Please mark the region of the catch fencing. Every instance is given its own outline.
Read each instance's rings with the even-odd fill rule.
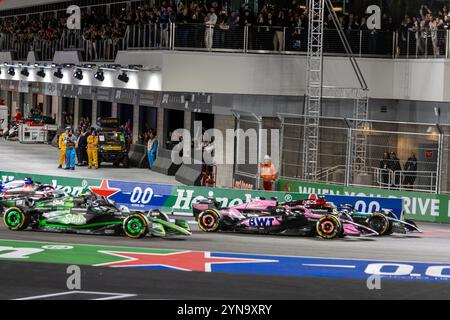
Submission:
[[[444,135],[440,126],[431,124],[373,121],[365,121],[363,126],[354,119],[320,117],[317,169],[316,174],[311,177],[303,176],[304,156],[304,140],[305,117],[286,114],[278,114],[281,122],[280,146],[281,163],[280,172],[280,179],[297,180],[337,184],[349,186],[365,186],[396,190],[411,190],[435,193],[450,191],[450,181],[443,172],[443,164],[450,153],[450,136]]]

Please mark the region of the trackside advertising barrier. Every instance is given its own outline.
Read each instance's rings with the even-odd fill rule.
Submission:
[[[450,223],[450,195],[422,193],[422,192],[388,190],[375,188],[346,186],[286,180],[278,181],[277,189],[284,192],[293,192],[331,195],[335,195],[371,197],[398,198],[403,199],[403,206],[405,218],[420,221],[425,221],[446,223]]]
[[[143,210],[158,209],[164,212],[171,212],[175,214],[192,216],[192,203],[203,197],[214,197],[224,206],[232,206],[247,202],[256,197],[264,197],[268,199],[276,197],[280,202],[310,198],[311,194],[307,193],[285,192],[267,192],[263,191],[210,188],[186,186],[151,184],[110,180],[72,178],[31,174],[27,173],[5,172],[0,172],[0,177],[2,182],[14,179],[23,179],[30,176],[34,181],[52,185],[57,189],[62,190],[71,195],[77,196],[90,191],[109,198],[118,204],[126,206],[133,210]],[[397,216],[401,216],[404,202],[400,199],[394,199],[359,196],[352,197],[348,196],[334,196],[326,199],[338,205],[343,204],[352,204],[361,212],[373,212],[382,208],[392,209]]]

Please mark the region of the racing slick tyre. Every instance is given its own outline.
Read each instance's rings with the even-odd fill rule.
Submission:
[[[384,214],[378,213],[374,213],[367,221],[367,226],[379,233],[379,235],[388,235],[392,233],[392,225],[388,219]]]
[[[149,230],[149,223],[147,218],[141,214],[140,213],[136,213],[131,215],[124,219],[123,224],[123,228],[124,232],[128,237],[136,239],[144,237],[148,234]]]
[[[340,237],[343,231],[343,227],[341,223],[337,217],[330,215],[326,215],[319,219],[319,220],[316,225],[316,229],[317,235],[318,235],[324,239],[333,239],[337,237]]]
[[[197,221],[200,229],[205,232],[215,232],[219,230],[221,223],[221,218],[220,214],[216,211],[211,209],[207,209],[207,210],[201,212],[198,217]]]
[[[11,207],[4,213],[3,218],[4,225],[10,230],[15,231],[19,231],[23,230],[27,228],[29,224],[29,218],[20,207]]]

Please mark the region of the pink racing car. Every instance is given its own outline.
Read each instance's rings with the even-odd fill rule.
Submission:
[[[306,236],[319,236],[325,239],[330,239],[347,236],[375,236],[379,234],[370,228],[356,223],[348,219],[344,216],[341,217],[332,213],[324,213],[322,214],[314,213],[299,202],[278,203],[276,199],[269,200],[259,199],[228,208],[220,208],[218,202],[214,199],[206,199],[206,198],[192,204],[194,216],[201,230],[205,232],[227,231],[240,232],[247,232],[271,234],[294,234]]]

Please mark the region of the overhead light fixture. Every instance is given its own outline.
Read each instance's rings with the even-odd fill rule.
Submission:
[[[59,67],[55,73],[54,71],[54,77],[61,79],[63,78],[63,75],[61,67],[60,69]]]
[[[9,67],[8,72],[8,73],[10,76],[14,76],[15,75],[15,71],[14,67]]]
[[[46,74],[44,70],[45,69],[40,69],[36,74],[40,77],[45,78]]]
[[[23,68],[21,71],[21,75],[25,76],[26,77],[30,76],[29,75],[29,72],[27,68]]]
[[[95,78],[99,81],[104,81],[104,74],[103,70],[99,69],[94,75],[94,79]]]
[[[83,74],[82,70],[78,69],[77,69],[75,73],[73,74],[74,78],[79,79],[77,80],[82,80],[83,78]]]
[[[118,81],[119,80],[126,83],[129,81],[129,77],[127,75],[125,71],[123,71],[122,74],[121,73],[118,77]]]

